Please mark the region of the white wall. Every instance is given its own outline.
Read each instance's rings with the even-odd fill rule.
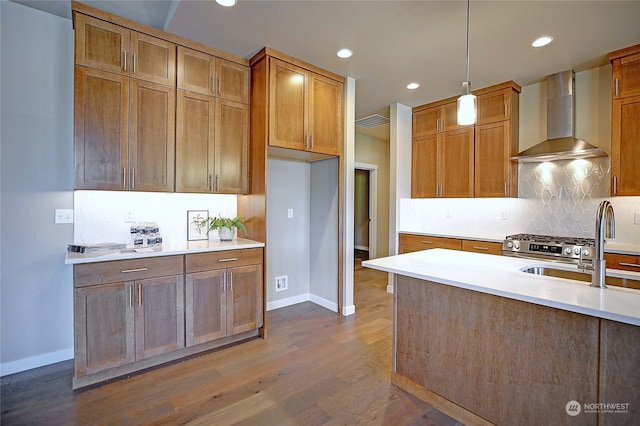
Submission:
[[[11,2],[1,1],[1,149],[1,271],[0,294],[1,302],[0,373],[4,375],[67,359],[73,358],[73,311],[72,268],[64,264],[66,244],[73,241],[73,225],[54,225],[55,208],[73,208],[73,33],[71,21]]]
[[[356,134],[355,159],[357,163],[362,163],[376,165],[378,166],[377,199],[377,245],[376,243],[377,250],[376,257],[384,257],[388,255],[389,251],[389,192],[390,188],[389,171],[389,162],[390,148],[389,141],[387,141],[360,134]]]

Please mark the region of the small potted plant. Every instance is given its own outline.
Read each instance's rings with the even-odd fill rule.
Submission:
[[[221,241],[229,241],[233,240],[234,234],[234,227],[245,232],[246,232],[246,228],[244,224],[244,217],[238,216],[231,218],[227,218],[220,216],[216,217],[211,217],[200,222],[197,226],[199,227],[208,226],[208,231],[218,230],[218,236]]]

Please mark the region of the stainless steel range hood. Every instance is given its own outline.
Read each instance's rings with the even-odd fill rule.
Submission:
[[[608,155],[600,148],[574,137],[575,100],[573,95],[574,91],[574,72],[570,70],[551,75],[546,78],[547,86],[547,140],[542,142],[510,158],[522,162],[541,162],[557,160],[597,157]]]

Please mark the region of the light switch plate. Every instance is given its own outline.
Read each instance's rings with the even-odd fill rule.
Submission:
[[[287,216],[289,218],[293,218],[293,209],[289,208],[291,209],[288,209]]]
[[[73,209],[55,209],[55,224],[66,224],[73,223],[74,221],[74,213]]]
[[[639,225],[640,225],[640,212],[635,212],[634,224]]]

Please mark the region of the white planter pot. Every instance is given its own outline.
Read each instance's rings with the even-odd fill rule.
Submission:
[[[234,237],[234,232],[235,228],[220,227],[219,229],[218,227],[218,235],[220,240],[223,241],[232,241]]]

